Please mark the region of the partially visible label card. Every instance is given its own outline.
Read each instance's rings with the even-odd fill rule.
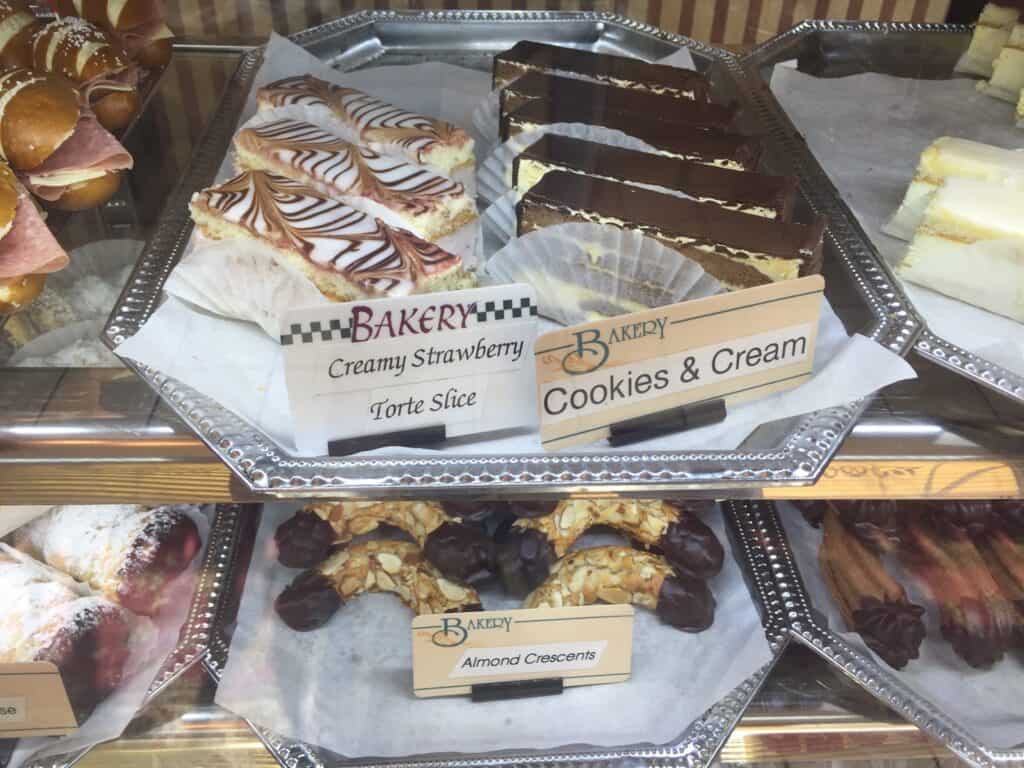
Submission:
[[[824,282],[823,277],[816,275],[593,322],[545,334],[537,340],[535,355],[542,444],[547,451],[606,439],[612,424],[690,403],[723,397],[727,403],[760,397],[805,382],[811,374]]]
[[[41,736],[63,736],[75,731],[78,725],[71,708],[62,679],[56,666],[48,662],[31,662],[33,663],[0,664],[0,738],[17,738]]]
[[[631,605],[595,605],[582,607],[475,612],[418,616],[412,622],[414,693],[419,698],[469,694],[473,685],[497,682],[560,678],[566,687],[623,682],[630,677],[634,611]]]
[[[533,288],[524,284],[321,306],[291,311],[283,319],[281,341],[284,350],[287,387],[298,447],[302,452],[324,454],[328,441],[443,425],[449,437],[536,424],[533,348],[536,335],[536,300]]]

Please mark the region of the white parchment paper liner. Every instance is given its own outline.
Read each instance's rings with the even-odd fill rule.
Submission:
[[[529,283],[536,289],[540,314],[563,325],[571,325],[601,319],[613,315],[710,296],[722,291],[724,287],[692,260],[637,231],[586,223],[570,223],[545,228],[514,239],[486,262],[485,275],[497,283]],[[581,297],[572,287],[586,292]]]
[[[974,80],[960,78],[933,81],[898,78],[869,72],[841,78],[819,78],[804,74],[786,65],[774,69],[770,88],[882,256],[894,267],[906,254],[906,243],[881,232],[892,213],[897,210],[916,168],[921,152],[933,141],[942,136],[963,137],[1003,147],[1024,147],[1024,135],[1013,127],[1013,106],[977,92]],[[1024,376],[1024,325],[905,281],[902,286],[933,332],[957,345]]]
[[[973,669],[957,656],[950,645],[942,639],[937,608],[931,598],[920,591],[913,579],[908,577],[890,558],[886,560],[887,569],[905,588],[911,601],[926,607],[925,621],[927,636],[920,648],[920,658],[910,661],[903,670],[894,670],[872,652],[856,633],[849,632],[821,576],[817,556],[822,534],[806,522],[798,509],[788,502],[776,503],[795,559],[813,606],[827,618],[829,628],[933,705],[985,745],[997,749],[1009,749],[1024,742],[1024,710],[1020,705],[1020,682],[1024,677],[1024,662],[1018,654],[1009,653],[989,670]]]
[[[410,610],[391,594],[363,595],[347,603],[324,628],[301,634],[287,628],[272,609],[275,598],[298,572],[278,565],[272,536],[277,525],[292,514],[296,505],[276,504],[265,507],[229,656],[216,696],[216,703],[285,737],[311,743],[349,757],[391,757],[455,752],[473,754],[510,750],[550,749],[568,745],[611,746],[671,743],[696,718],[772,658],[759,615],[736,561],[728,555],[723,572],[709,582],[718,604],[712,628],[700,634],[685,634],[660,622],[651,611],[636,609],[632,680],[622,684],[568,689],[559,696],[475,705],[465,697],[418,700],[412,694]],[[481,593],[486,608],[516,608],[522,604],[494,588]],[[721,514],[716,511],[706,519],[723,543],[728,545]]]
[[[130,640],[133,646],[125,680],[109,697],[99,704],[77,732],[67,737],[21,739],[14,753],[9,768],[84,749],[119,737],[139,712],[148,691],[166,658],[176,647],[181,629],[190,608],[197,576],[204,558],[209,539],[210,520],[198,507],[193,505],[173,505],[188,514],[197,525],[202,545],[189,567],[165,587],[176,598],[168,600],[165,610],[152,619],[139,616]]]

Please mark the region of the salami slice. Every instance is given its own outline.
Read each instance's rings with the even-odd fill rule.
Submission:
[[[10,231],[0,242],[0,279],[24,275],[56,272],[68,265],[68,256],[52,234],[27,194],[22,194],[19,200],[14,222]]]

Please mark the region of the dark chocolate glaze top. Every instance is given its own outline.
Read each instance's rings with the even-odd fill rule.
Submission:
[[[706,126],[687,125],[607,111],[603,111],[587,116],[586,123],[620,131],[648,143],[659,150],[681,156],[706,161],[729,161],[739,164],[746,170],[753,170],[758,166],[763,150],[761,138],[723,132]],[[561,122],[578,122],[580,118],[572,108],[539,100],[528,101],[511,113],[502,115],[500,123],[501,140],[505,141],[523,125],[546,125]]]
[[[661,88],[685,91],[693,90],[699,98],[706,98],[709,83],[705,76],[692,70],[644,62],[636,59],[596,53],[530,41],[521,41],[510,49],[495,55],[495,67],[500,63],[520,64],[543,69],[553,69],[601,80],[613,79],[627,81],[650,90]]]
[[[588,122],[587,118],[600,112],[613,112],[629,115],[646,114],[658,120],[726,129],[733,125],[739,113],[738,107],[657,94],[643,91],[538,72],[529,72],[502,89],[500,99],[503,113],[507,98],[539,99],[557,104],[562,113],[579,115],[575,122]]]
[[[654,235],[691,238],[695,245],[723,246],[784,258],[803,259],[798,273],[802,276],[820,271],[824,219],[819,217],[813,225],[780,222],[722,208],[715,205],[696,202],[617,182],[555,170],[547,174],[523,196],[516,211],[519,221],[532,205],[584,213],[575,217],[585,220],[590,216],[615,218],[625,222],[627,226]]]
[[[766,207],[774,210],[781,221],[790,220],[798,180],[791,176],[778,176],[729,169],[547,133],[515,159],[516,165],[524,158],[592,175],[674,189],[695,197],[710,197],[727,203]]]

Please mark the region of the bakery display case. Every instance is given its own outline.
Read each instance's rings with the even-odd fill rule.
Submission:
[[[231,36],[183,2],[166,15],[180,37],[111,139],[131,159],[109,200],[82,212],[50,211],[39,222],[67,257],[32,303],[0,317],[0,575],[11,601],[1,613],[0,703],[13,665],[52,660],[67,692],[77,732],[54,739],[0,739],[0,765],[365,765],[762,764],[836,760],[999,765],[1024,760],[1017,707],[1022,629],[1021,522],[1024,411],[1011,367],[1015,341],[974,352],[939,333],[941,319],[890,257],[826,145],[844,126],[816,115],[787,77],[815,77],[839,93],[845,77],[868,74],[944,83],[956,67],[999,63],[976,90],[1000,109],[1013,80],[1015,32],[997,8],[976,28],[811,22],[778,37],[751,32],[743,51],[721,49],[629,18],[599,11],[316,12],[276,9],[273,26],[292,38],[257,34],[250,18]],[[574,437],[517,423],[517,403],[468,419],[507,425],[497,436],[443,423],[405,421],[396,439],[326,388],[305,415],[321,432],[300,432],[290,346],[329,349],[348,376],[368,366],[341,346],[369,331],[354,314],[333,325],[280,328],[296,307],[392,306],[419,312],[433,293],[532,285],[522,304],[473,308],[507,346],[580,323],[626,340],[666,333],[649,307],[724,300],[767,289],[765,305],[818,274],[810,341],[817,363],[782,369],[807,385],[745,404],[723,385],[692,410],[685,397],[614,423],[606,438],[546,452],[542,443]],[[920,199],[966,167],[1014,191],[1016,157],[972,146],[999,141],[988,130],[945,141],[952,128],[921,140],[886,188],[886,213],[928,219]],[[631,665],[614,667],[614,635],[543,635],[571,648],[530,649],[534,634],[491,655],[467,649],[460,674],[426,682],[419,641],[450,633],[506,631],[527,614],[540,624],[629,621]],[[551,381],[593,399],[584,345]],[[759,307],[725,341],[793,325]],[[516,368],[491,368],[485,353],[470,372],[495,392],[511,386]],[[557,670],[505,679],[487,673],[523,662]],[[729,358],[754,368],[772,353],[767,343]],[[117,21],[71,5],[101,31],[122,35]],[[616,447],[617,430],[640,418],[640,441]],[[30,628],[59,614],[58,629],[29,641]],[[370,387],[385,412],[389,381]],[[628,312],[640,320],[625,326],[600,325]],[[713,303],[715,317],[747,307]],[[700,323],[697,310],[667,322]],[[471,406],[455,392],[443,408]],[[581,415],[580,431],[606,429]],[[987,307],[1004,313],[1008,293]]]

